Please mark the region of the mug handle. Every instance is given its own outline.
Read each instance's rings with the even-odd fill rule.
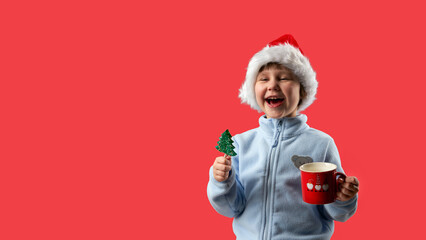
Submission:
[[[336,195],[340,188],[340,184],[342,183],[339,183],[338,179],[341,178],[344,180],[345,180],[347,176],[343,173],[341,172],[337,172],[335,173],[336,185],[336,191],[335,193]]]

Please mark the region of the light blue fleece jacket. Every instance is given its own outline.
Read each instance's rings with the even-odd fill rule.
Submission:
[[[337,201],[331,204],[319,205],[314,205],[303,202],[301,188],[300,171],[291,160],[292,156],[310,156],[314,162],[330,162],[337,165],[337,171],[343,172],[337,148],[333,140],[329,135],[308,126],[306,115],[300,114],[294,118],[268,119],[263,115],[259,120],[259,127],[237,135],[233,137],[236,154],[232,159],[232,169],[229,177],[226,181],[218,182],[214,178],[210,167],[210,178],[207,188],[207,192],[210,203],[217,212],[225,216],[234,218],[233,229],[238,240],[264,239],[330,239],[334,230],[334,220],[344,222],[356,212],[358,196],[346,202]]]

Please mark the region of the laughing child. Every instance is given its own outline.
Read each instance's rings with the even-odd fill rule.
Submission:
[[[207,189],[208,198],[214,209],[222,215],[233,218],[233,231],[239,240],[263,239],[330,239],[334,230],[334,221],[345,222],[356,212],[359,182],[356,177],[350,176],[345,180],[339,179],[341,188],[337,194],[337,201],[323,205],[314,205],[303,202],[302,197],[299,166],[305,162],[329,162],[337,165],[337,171],[343,172],[338,151],[333,139],[328,135],[307,125],[307,116],[300,113],[313,103],[317,90],[316,74],[294,38],[290,35],[285,35],[273,41],[253,56],[248,65],[245,81],[241,87],[239,96],[243,102],[249,105],[254,109],[265,114],[259,118],[259,127],[234,136],[234,144],[237,155],[232,157],[226,155],[216,158],[210,170],[210,178]]]

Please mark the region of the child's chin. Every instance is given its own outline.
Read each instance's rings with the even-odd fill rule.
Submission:
[[[268,118],[275,118],[275,119],[287,117],[293,117],[292,115],[294,114],[282,111],[266,111],[265,114],[267,117]]]
[[[281,113],[274,113],[269,112],[265,113],[268,119],[269,118],[273,118],[277,119],[278,118],[282,118],[283,116],[283,114]]]

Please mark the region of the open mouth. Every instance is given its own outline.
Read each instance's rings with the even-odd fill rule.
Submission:
[[[284,101],[284,98],[270,97],[269,97],[265,99],[269,107],[277,107],[281,105]]]

